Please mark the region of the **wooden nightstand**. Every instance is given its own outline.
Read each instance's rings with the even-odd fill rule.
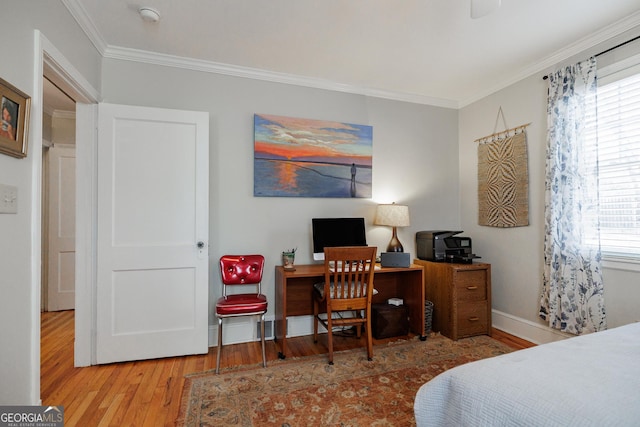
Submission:
[[[432,326],[432,330],[455,340],[476,335],[491,335],[491,265],[486,263],[456,264],[441,262],[433,262],[416,259],[413,263],[424,266],[425,280],[425,298],[434,303]]]

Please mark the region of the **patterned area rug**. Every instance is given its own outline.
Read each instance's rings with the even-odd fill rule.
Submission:
[[[406,426],[415,425],[413,410],[414,397],[420,386],[443,371],[464,363],[511,352],[511,348],[487,336],[481,336],[453,341],[438,334],[433,334],[424,342],[417,338],[374,347],[374,361],[367,361],[365,349],[355,349],[334,353],[334,365],[328,365],[326,355],[270,361],[266,369],[259,365],[222,370],[218,376],[212,371],[187,376],[177,425],[192,426],[333,426]]]

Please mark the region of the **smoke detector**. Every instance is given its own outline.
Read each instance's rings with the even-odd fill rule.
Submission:
[[[146,22],[155,23],[159,21],[160,19],[160,14],[156,9],[149,7],[142,7],[140,8],[139,9],[139,13],[142,19]]]

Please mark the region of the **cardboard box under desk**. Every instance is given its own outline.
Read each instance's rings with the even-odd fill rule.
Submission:
[[[408,335],[409,331],[409,312],[408,307],[404,305],[396,306],[387,303],[383,304],[372,304],[372,333],[375,339],[379,339],[399,336]]]

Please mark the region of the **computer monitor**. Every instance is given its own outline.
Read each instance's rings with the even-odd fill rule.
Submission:
[[[313,260],[320,261],[324,260],[324,247],[351,246],[367,246],[365,228],[364,218],[312,218],[313,247]]]

